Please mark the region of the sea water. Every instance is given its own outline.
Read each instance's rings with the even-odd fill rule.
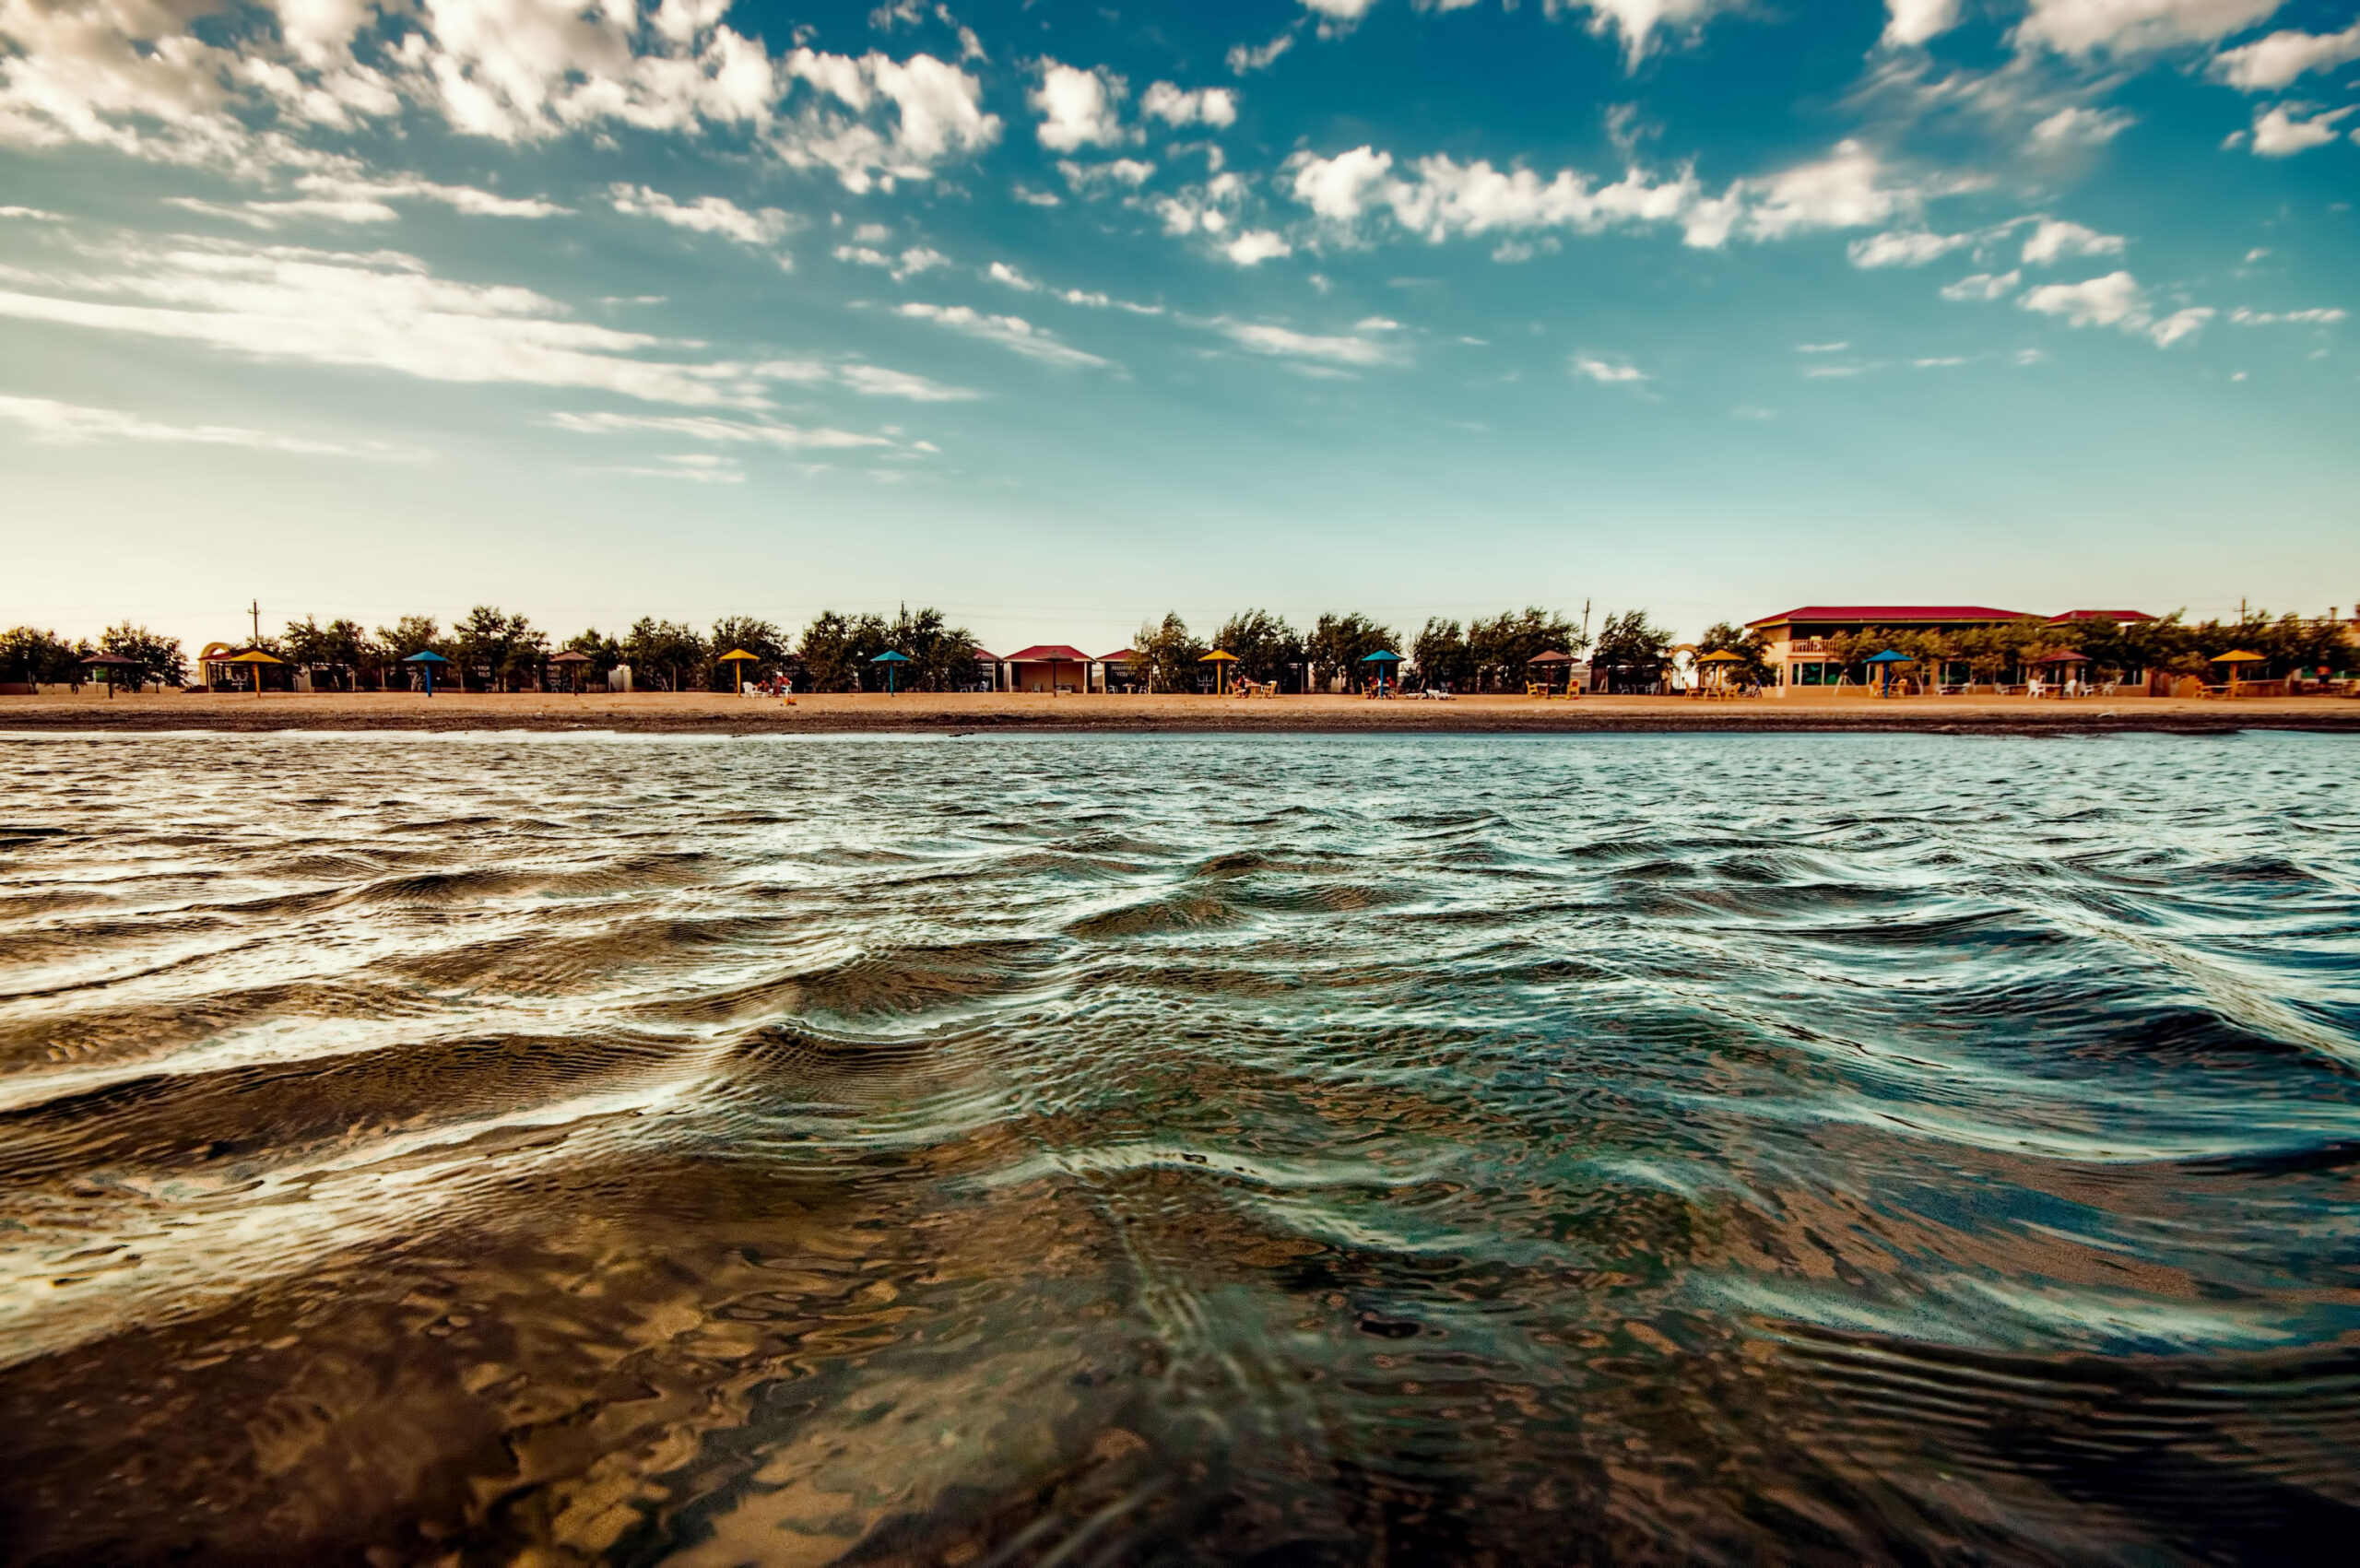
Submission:
[[[0,1553],[12,1562],[1291,1562],[1775,1561],[2153,1563],[2311,1556],[2360,1537],[2360,754],[2348,739],[2286,735],[2042,740],[1927,737],[710,738],[303,736],[0,739]]]

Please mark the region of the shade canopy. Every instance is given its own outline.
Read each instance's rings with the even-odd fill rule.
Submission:
[[[1917,662],[1909,656],[1890,648],[1868,658],[1864,662],[1870,664],[1885,664],[1912,663]]]
[[[250,650],[216,662],[258,665],[278,665],[285,661],[256,650]]]
[[[422,650],[398,661],[406,664],[438,665],[451,663],[446,657],[430,650]]]
[[[1548,664],[1546,665],[1569,664],[1575,662],[1570,654],[1561,651],[1550,650],[1534,655],[1526,662],[1529,665]]]
[[[890,649],[872,658],[869,662],[880,664],[913,662],[908,655]]]
[[[1746,663],[1745,656],[1727,650],[1722,650],[1700,655],[1695,662],[1717,664]]]
[[[2036,662],[2043,666],[2090,662],[2087,655],[2074,651],[2067,650],[2051,654],[2043,657]]]
[[[551,656],[549,662],[555,664],[587,664],[593,662],[588,654],[573,650],[569,650]]]
[[[1201,656],[1198,662],[1242,662],[1239,656],[1220,649],[1216,649]]]
[[[719,656],[717,662],[759,662],[761,656],[741,649],[738,649]]]
[[[1395,652],[1382,649],[1363,656],[1359,662],[1389,662],[1398,663],[1402,662],[1402,656]]]
[[[2210,662],[2218,663],[2237,663],[2266,662],[2267,655],[2253,652],[2241,650],[2231,652],[2215,657]]]
[[[136,666],[137,661],[110,653],[102,653],[83,658],[78,662],[85,666],[97,666],[128,667]]]

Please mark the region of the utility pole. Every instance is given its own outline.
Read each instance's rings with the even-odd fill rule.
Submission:
[[[250,612],[253,621],[253,642],[257,646],[259,643],[259,614],[258,598],[250,603]]]

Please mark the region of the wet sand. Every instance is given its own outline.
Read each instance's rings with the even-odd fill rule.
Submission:
[[[1186,696],[969,694],[805,695],[792,702],[718,694],[504,694],[117,695],[97,690],[81,697],[0,698],[0,732],[101,730],[265,732],[289,730],[599,730],[655,734],[1051,731],[1314,733],[1401,732],[1469,733],[1934,731],[2069,733],[2124,731],[2212,733],[2257,728],[2360,732],[2360,701],[2332,698],[2201,701],[2138,697],[2036,701],[2026,698],[1773,698],[1709,701],[1679,698],[1586,696],[1573,701],[1497,696],[1435,701],[1319,695],[1249,700]]]

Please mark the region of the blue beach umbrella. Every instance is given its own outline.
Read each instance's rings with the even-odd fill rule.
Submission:
[[[1879,672],[1880,684],[1889,690],[1893,677],[1893,666],[1917,662],[1909,656],[1891,648],[1865,659],[1864,664],[1882,667]]]
[[[419,666],[424,677],[426,696],[431,699],[433,693],[434,666],[448,665],[450,660],[430,650],[423,650],[403,659],[402,664]]]
[[[912,662],[909,656],[896,651],[889,650],[872,658],[871,663],[884,665],[887,669],[889,683],[889,694],[892,694],[895,689],[896,667],[899,664]]]
[[[1381,680],[1389,675],[1398,678],[1398,666],[1402,663],[1402,655],[1389,650],[1381,649],[1362,657],[1359,662],[1365,664],[1386,665],[1393,666],[1391,670],[1380,669],[1375,672]]]

